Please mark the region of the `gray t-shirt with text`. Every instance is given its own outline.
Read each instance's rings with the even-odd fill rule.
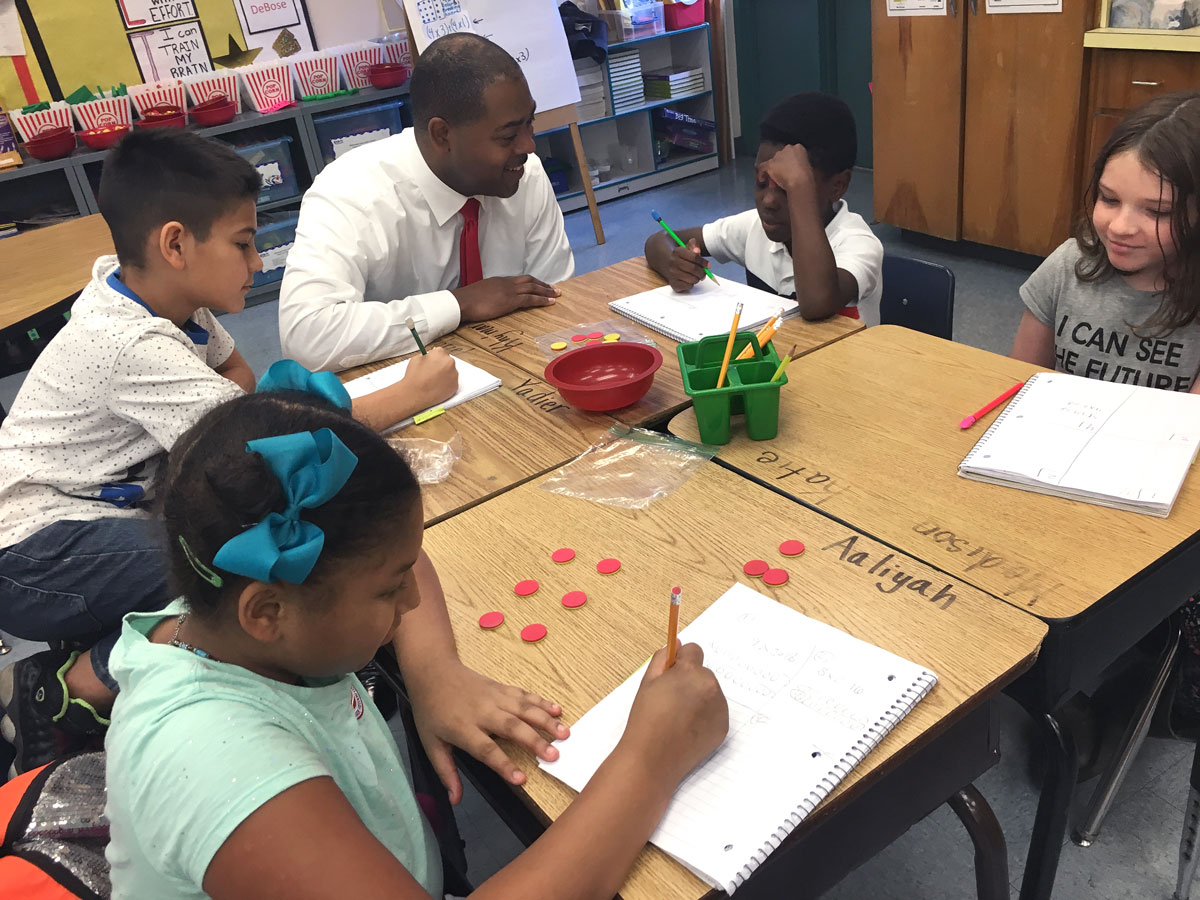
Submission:
[[[1059,371],[1096,379],[1188,392],[1200,369],[1200,324],[1194,323],[1161,336],[1143,326],[1161,304],[1161,294],[1131,289],[1118,274],[1100,282],[1084,283],[1075,276],[1075,264],[1082,254],[1074,237],[1061,244],[1019,289],[1023,302],[1038,320],[1052,329],[1055,336],[1055,368]]]

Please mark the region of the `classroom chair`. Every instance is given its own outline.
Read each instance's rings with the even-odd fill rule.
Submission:
[[[947,267],[920,259],[885,254],[882,269],[882,294],[880,304],[880,324],[897,325],[952,341],[952,331],[955,285],[954,273]]]

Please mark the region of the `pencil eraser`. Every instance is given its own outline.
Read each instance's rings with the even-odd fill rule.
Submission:
[[[978,420],[973,416],[968,416],[960,421],[959,425],[960,429],[966,429],[971,427]]]

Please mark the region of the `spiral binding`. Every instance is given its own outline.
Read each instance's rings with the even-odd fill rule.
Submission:
[[[630,319],[679,343],[686,343],[692,341],[691,337],[675,330],[659,321],[648,318],[621,305],[621,301],[610,301],[609,306],[610,310]]]
[[[726,887],[726,891],[731,894],[744,883],[782,842],[893,729],[925,697],[938,681],[937,675],[928,671],[923,671],[863,734],[844,755],[831,766],[831,771],[821,778],[817,786],[798,806],[796,811],[769,836],[765,845],[753,854],[752,858]]]
[[[1042,372],[1030,377],[1021,389],[999,414],[993,423],[959,465],[960,470],[970,466],[975,455],[987,442],[995,431],[1001,426],[1011,411],[1018,405],[1022,398]]]

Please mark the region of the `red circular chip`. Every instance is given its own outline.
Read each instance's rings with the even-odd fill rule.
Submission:
[[[539,641],[545,637],[547,633],[547,627],[543,624],[530,624],[523,628],[520,634],[523,641],[531,643]]]
[[[503,613],[498,611],[493,611],[483,614],[478,620],[481,628],[488,629],[492,629],[497,627],[503,623],[505,618]]]
[[[569,608],[579,608],[587,602],[587,597],[585,592],[578,590],[573,590],[564,595],[561,601],[563,606]]]
[[[514,588],[514,593],[520,596],[529,596],[536,592],[539,588],[539,584],[536,580],[528,579],[517,583]]]
[[[564,563],[569,562],[575,558],[575,550],[566,547],[555,550],[552,554],[552,561],[559,563]]]
[[[586,335],[580,334],[574,334],[571,339],[573,342],[580,343],[584,342],[588,339]]]
[[[621,567],[620,561],[614,558],[607,558],[600,561],[596,567],[598,573],[605,575],[615,574]]]
[[[599,331],[595,331],[588,334],[587,337],[590,340],[595,340],[602,339],[604,335]]]
[[[779,552],[786,556],[797,556],[803,553],[805,549],[805,545],[801,541],[795,540],[787,540],[779,545]]]
[[[751,560],[743,565],[743,570],[746,575],[753,577],[760,577],[764,575],[770,567],[766,561],[760,560]]]
[[[788,573],[784,569],[773,568],[765,572],[763,576],[763,582],[768,585],[777,586],[785,584],[789,579]]]

